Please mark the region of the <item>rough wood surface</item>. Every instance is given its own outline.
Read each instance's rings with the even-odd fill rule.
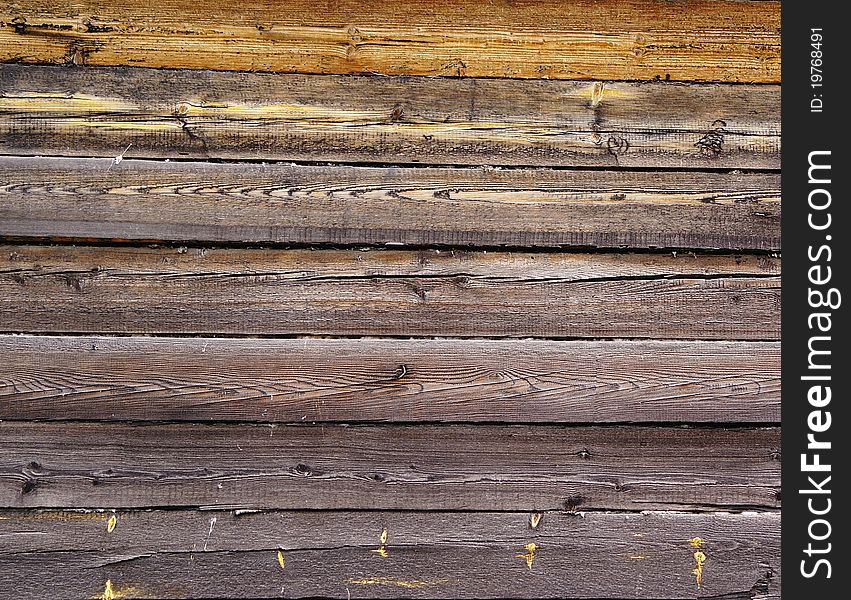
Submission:
[[[288,1],[284,7],[274,0],[250,0],[237,11],[227,2],[200,3],[183,0],[160,4],[136,0],[85,0],[71,4],[45,0],[27,0],[0,8],[0,60],[7,62],[201,68],[313,73],[357,73],[569,79],[651,79],[780,82],[780,2],[744,2],[732,0],[682,0],[673,4],[659,0],[573,0],[568,7],[557,0],[500,2],[411,0],[321,2],[316,0]]]
[[[776,86],[498,80],[313,76],[134,69],[78,69],[0,65],[0,153],[77,156],[281,160],[359,161],[393,163],[637,167],[697,167],[711,169],[780,168],[780,87]]]
[[[532,529],[530,513],[304,512],[235,513],[231,511],[77,512],[0,511],[0,595],[73,600],[101,595],[108,579],[122,598],[275,598],[279,597],[574,598],[622,597],[652,599],[723,598],[727,600],[750,600],[780,593],[780,519],[778,513],[711,514],[657,513],[630,514],[546,512]],[[695,582],[693,538],[705,540],[700,549],[706,557],[699,590]],[[537,544],[530,570],[524,557],[529,543]],[[388,531],[384,558],[377,553],[383,530]],[[116,516],[114,530],[107,532],[108,518]]]
[[[334,0],[248,0],[244,3],[130,0],[22,0],[0,6],[0,346],[0,598],[59,600],[295,598],[561,598],[579,600],[780,600],[780,2],[775,0]]]
[[[352,421],[537,422],[780,422],[780,349],[778,343],[684,342],[591,342],[361,339],[355,340],[297,340],[0,336],[0,419],[121,420],[312,422]]]
[[[124,507],[209,506],[250,508],[490,510],[610,509],[680,509],[779,508],[780,462],[780,428],[586,427],[499,425],[242,425],[105,423],[44,423],[0,422],[0,507]]]
[[[61,237],[82,239],[300,243],[551,246],[714,248],[776,250],[780,248],[780,180],[777,174],[733,173],[553,170],[545,169],[395,168],[235,164],[125,160],[116,165],[111,159],[0,157],[0,235],[23,237]]]
[[[331,250],[232,250],[147,249],[100,247],[5,247],[0,254],[0,332],[244,334],[383,336],[596,337],[747,340],[779,339],[780,289],[778,258],[727,256],[536,254],[475,252],[400,252]]]

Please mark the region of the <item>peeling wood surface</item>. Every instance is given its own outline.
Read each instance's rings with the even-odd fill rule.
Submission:
[[[779,340],[780,277],[770,269],[778,263],[755,256],[743,267],[734,256],[719,259],[725,265],[719,274],[704,275],[700,255],[691,259],[698,272],[676,270],[665,274],[643,272],[642,255],[623,255],[619,261],[635,270],[628,276],[619,262],[612,265],[612,274],[581,275],[589,266],[584,255],[554,255],[539,268],[536,254],[468,253],[452,256],[431,273],[381,273],[370,269],[358,251],[288,251],[218,250],[209,262],[204,251],[180,249],[114,251],[107,247],[78,251],[74,248],[43,248],[38,264],[11,251],[0,258],[0,331],[13,332],[343,335],[351,336],[564,337],[760,340]],[[431,253],[401,253],[400,263],[429,270]],[[258,268],[261,255],[268,259],[288,257],[291,267],[281,261],[273,272]],[[171,266],[170,259],[192,252],[192,269]],[[515,275],[502,265],[524,261],[524,273]],[[222,260],[239,268],[219,271],[213,265]],[[138,267],[144,259],[154,264],[149,272]],[[706,267],[719,260],[712,256]]]
[[[625,598],[675,599],[720,597],[744,600],[779,591],[779,514],[677,513],[544,513],[535,530],[530,527],[530,513],[302,512],[240,513],[216,510],[97,513],[0,511],[0,535],[5,541],[0,553],[0,586],[10,589],[21,580],[32,581],[29,592],[56,599],[88,597],[102,592],[108,579],[116,590],[132,590],[129,596],[242,598],[313,597],[349,598],[380,597],[598,598],[600,588]],[[688,541],[698,536],[706,541],[701,550],[708,556],[701,590],[695,584],[693,549]],[[65,583],[55,564],[70,565],[79,576]],[[385,558],[375,553],[383,530],[388,532]],[[522,556],[531,542],[536,545],[531,570]],[[43,552],[40,537],[50,536],[52,550]],[[116,528],[108,534],[106,520],[114,513]]]
[[[394,0],[379,3],[302,0],[288,2],[285,8],[273,0],[251,0],[237,11],[227,2],[199,3],[175,0],[163,6],[140,0],[86,0],[69,5],[43,0],[30,0],[5,7],[0,12],[0,60],[7,62],[245,70],[333,74],[369,73],[402,75],[568,79],[644,80],[657,79],[778,83],[780,78],[780,2],[746,2],[731,0],[681,0],[674,6],[658,0],[575,0],[567,7],[557,0],[505,2]]]
[[[697,167],[709,169],[780,168],[779,86],[648,83],[349,77],[327,77],[198,71],[152,71],[144,69],[76,69],[9,65],[0,67],[0,153],[112,157],[124,151],[125,158],[166,158],[353,161],[395,163],[635,167]]]
[[[779,507],[780,463],[780,428],[585,427],[498,425],[321,425],[246,425],[1,422],[0,427],[0,507],[152,507],[171,506],[265,508],[441,510],[666,509],[704,510]]]
[[[52,419],[74,420],[314,422],[379,421],[408,422],[635,422],[780,423],[780,349],[778,343],[716,342],[592,342],[452,340],[387,340],[151,338],[0,336],[0,363],[5,364],[6,376],[0,376],[0,420]]]
[[[531,169],[404,168],[148,161],[99,159],[0,157],[0,235],[33,238],[69,237],[85,240],[137,240],[365,244],[556,246],[709,248],[775,250],[780,248],[780,182],[778,174],[674,171],[590,171]]]

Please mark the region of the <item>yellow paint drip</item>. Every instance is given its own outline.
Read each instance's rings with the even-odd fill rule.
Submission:
[[[629,556],[629,559],[634,560],[644,560],[647,558],[643,555],[638,554],[634,554]]]
[[[111,580],[107,580],[105,585],[105,589],[101,597],[104,600],[114,600],[115,597]]]
[[[534,560],[536,556],[536,551],[538,550],[538,546],[534,543],[529,543],[524,546],[527,552],[524,554],[519,554],[515,557],[525,559],[528,569],[532,570]]]
[[[695,567],[692,572],[696,579],[696,583],[698,588],[700,588],[702,584],[703,572],[703,566],[707,557],[702,551],[698,550],[694,554],[695,563]]]
[[[104,590],[102,593],[91,596],[91,600],[119,600],[123,598],[131,597],[139,595],[139,590],[132,586],[126,586],[119,589],[115,589],[111,580],[107,580],[105,584]]]
[[[285,568],[285,563],[286,565],[285,557],[282,551],[283,550],[278,550],[277,553],[277,560],[280,567],[283,571]]]
[[[109,518],[107,522],[107,532],[111,534],[114,530],[117,524],[117,516],[114,514],[109,517]]]
[[[438,585],[445,582],[446,580],[431,581],[417,580],[407,580],[391,577],[369,577],[360,579],[350,579],[349,583],[355,585],[382,585],[399,587],[409,589],[418,589]]]
[[[388,529],[384,528],[381,533],[379,539],[379,548],[371,550],[371,552],[375,553],[384,558],[388,557],[389,553],[386,548],[386,543],[388,539]]]
[[[699,537],[696,537],[689,540],[689,543],[692,548],[700,548],[705,543],[703,539]]]

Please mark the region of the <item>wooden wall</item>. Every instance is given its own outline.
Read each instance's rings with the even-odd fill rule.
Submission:
[[[19,0],[0,7],[0,597],[41,599],[230,598],[382,598],[763,599],[780,597],[780,209],[779,2],[768,0],[450,0],[189,2]]]

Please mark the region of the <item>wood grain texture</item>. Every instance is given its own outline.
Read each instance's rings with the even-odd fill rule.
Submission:
[[[11,247],[0,251],[0,331],[13,332],[248,334],[382,336],[597,337],[774,340],[779,338],[780,287],[778,259],[762,256],[729,256],[538,254],[477,252],[305,250],[208,250],[93,247]]]
[[[240,425],[105,423],[0,422],[0,507],[120,507],[211,506],[248,508],[458,510],[643,509],[680,509],[779,508],[780,462],[779,428],[584,427],[500,425],[314,425]]]
[[[546,169],[392,168],[243,164],[125,160],[116,165],[111,159],[0,157],[0,235],[15,237],[234,242],[512,246],[658,247],[775,250],[780,249],[780,179],[778,174],[733,173],[553,170]]]
[[[275,598],[280,597],[387,598],[579,598],[622,597],[650,599],[724,598],[728,600],[751,600],[780,594],[780,515],[776,513],[711,514],[660,513],[626,514],[545,512],[534,530],[530,525],[530,513],[302,512],[165,511],[112,513],[0,511],[0,593],[9,597],[27,597],[57,600],[87,598],[102,593],[107,579],[128,598]],[[700,550],[707,556],[700,590],[695,584],[693,553],[689,540],[697,536],[706,541]],[[522,556],[528,543],[537,544],[531,570]],[[376,554],[382,530],[387,529],[386,558]],[[114,531],[107,533],[107,519],[116,515]],[[282,552],[283,570],[277,557]]]
[[[429,422],[738,422],[780,422],[780,349],[778,343],[680,342],[585,342],[454,340],[297,340],[0,336],[0,419],[316,422],[356,421]]]
[[[556,0],[483,3],[472,0],[457,1],[391,0],[382,3],[298,1],[287,2],[285,8],[273,0],[250,0],[237,11],[227,2],[198,3],[176,0],[163,5],[135,0],[86,0],[70,5],[49,0],[28,0],[4,8],[0,14],[0,60],[6,62],[137,66],[338,74],[364,73],[565,79],[658,79],[778,83],[780,78],[780,2],[743,2],[731,0],[680,0],[675,5],[657,0],[575,0],[568,8]]]
[[[199,71],[153,71],[146,69],[78,69],[0,65],[0,153],[7,154],[158,158],[353,161],[392,163],[634,167],[697,167],[707,169],[780,168],[780,86],[497,80],[422,78],[331,77]]]

